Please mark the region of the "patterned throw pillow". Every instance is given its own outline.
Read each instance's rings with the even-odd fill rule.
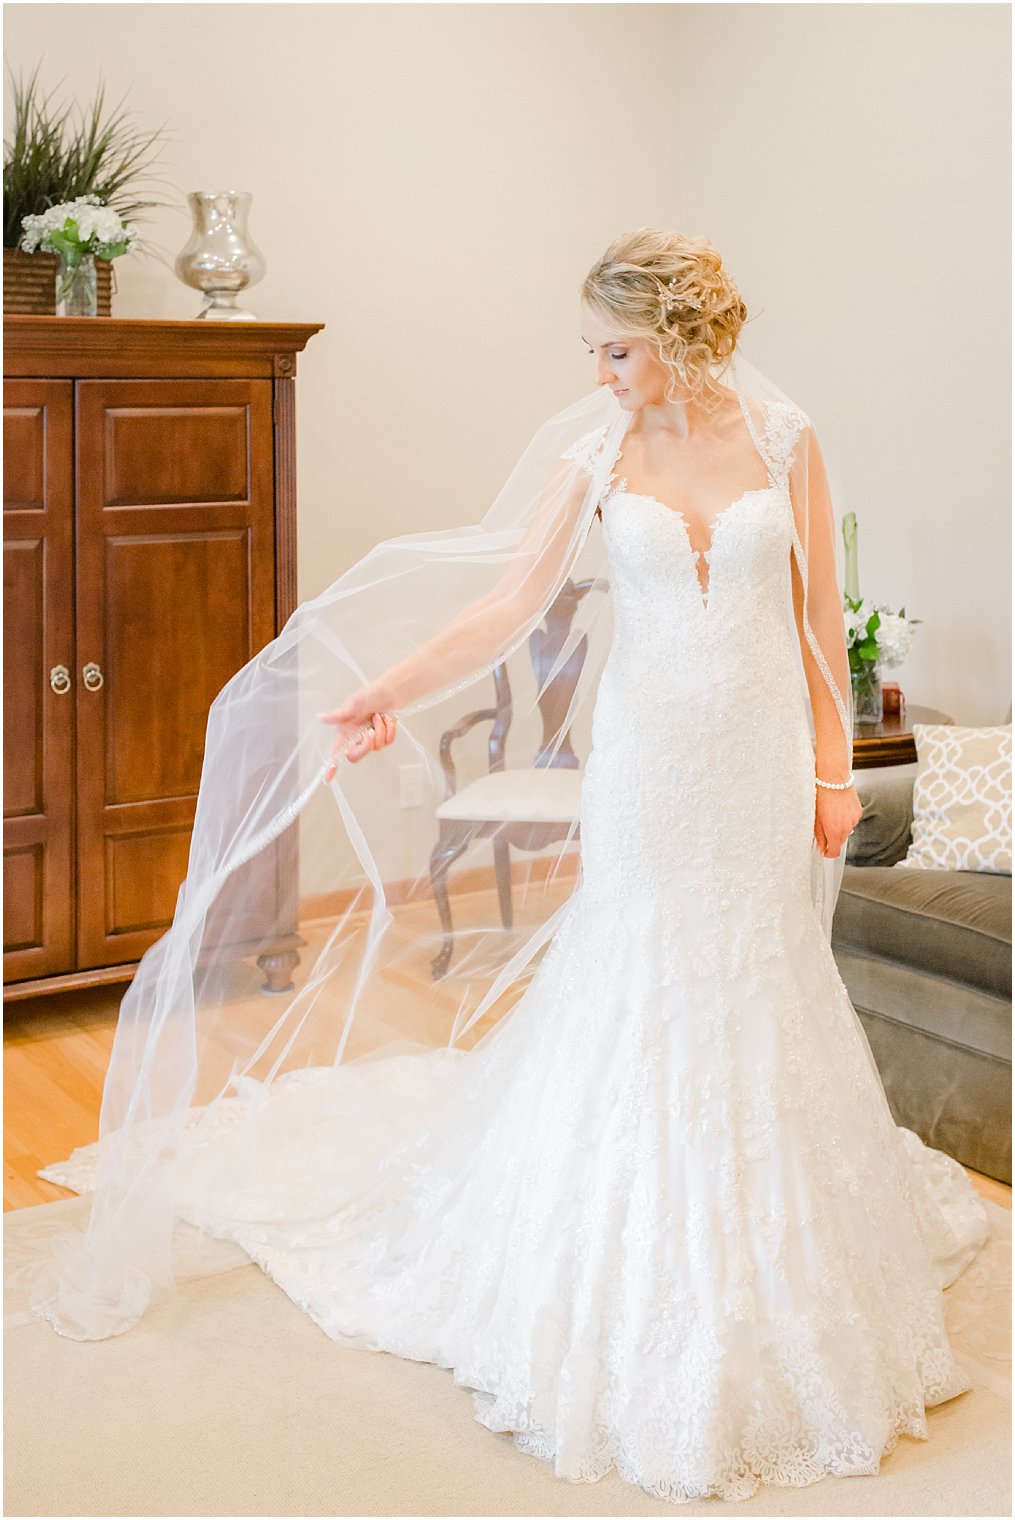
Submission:
[[[912,841],[900,866],[934,869],[954,869],[1012,875],[1011,805],[1012,725],[975,728],[935,724],[914,724],[913,731],[918,754],[918,768],[914,779]]]

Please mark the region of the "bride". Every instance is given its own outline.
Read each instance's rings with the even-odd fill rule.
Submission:
[[[85,1236],[64,1239],[33,1303],[62,1333],[87,1338],[122,1332],[180,1275],[185,1229],[237,1243],[336,1342],[437,1363],[473,1392],[475,1418],[575,1482],[618,1473],[660,1499],[747,1498],[763,1483],[800,1486],[828,1475],[872,1474],[901,1436],[927,1437],[926,1409],[968,1389],[944,1332],[942,1293],[986,1238],[986,1214],[961,1166],[894,1124],[862,1029],[838,973],[828,937],[847,838],[862,814],[851,771],[852,719],[832,509],[820,450],[809,418],[741,356],[746,306],[710,243],[644,228],[611,244],[581,286],[581,335],[594,359],[596,392],[544,425],[479,525],[388,540],[296,614],[279,639],[231,681],[212,708],[189,867],[171,931],[147,954],[122,1005],[97,1143],[41,1174],[95,1198]],[[258,986],[255,964],[292,970],[284,1009]],[[477,863],[457,886],[455,861],[489,838],[496,879]]]

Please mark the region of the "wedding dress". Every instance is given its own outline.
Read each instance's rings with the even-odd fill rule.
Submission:
[[[293,1069],[267,1085],[242,1077],[179,1171],[177,1212],[214,1235],[236,1241],[333,1340],[448,1367],[473,1394],[476,1419],[577,1483],[611,1471],[663,1500],[746,1499],[763,1483],[800,1486],[826,1475],[873,1474],[901,1436],[927,1437],[926,1410],[969,1387],[945,1337],[941,1294],[986,1239],[986,1212],[961,1167],[893,1122],[869,1048],[815,911],[810,888],[815,763],[785,612],[792,516],[784,469],[800,420],[791,408],[771,407],[761,444],[770,482],[730,503],[712,524],[710,548],[695,553],[683,515],[611,474],[599,501],[614,607],[614,635],[598,688],[581,791],[580,877],[522,1000],[470,1051],[405,1044],[354,1064]],[[608,432],[601,426],[575,444],[571,458],[592,471]],[[86,1155],[42,1174],[79,1190],[88,1185]]]

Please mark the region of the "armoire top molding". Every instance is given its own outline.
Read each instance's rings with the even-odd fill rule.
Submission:
[[[216,376],[288,379],[296,375],[297,355],[325,324],[248,321],[133,319],[4,314],[4,375],[10,377],[83,378],[134,373],[140,376],[185,378]]]

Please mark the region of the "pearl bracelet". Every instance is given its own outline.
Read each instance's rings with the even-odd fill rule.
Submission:
[[[839,783],[835,783],[823,780],[815,776],[816,785],[830,789],[847,789],[854,784],[854,776],[852,771],[846,781]]]

